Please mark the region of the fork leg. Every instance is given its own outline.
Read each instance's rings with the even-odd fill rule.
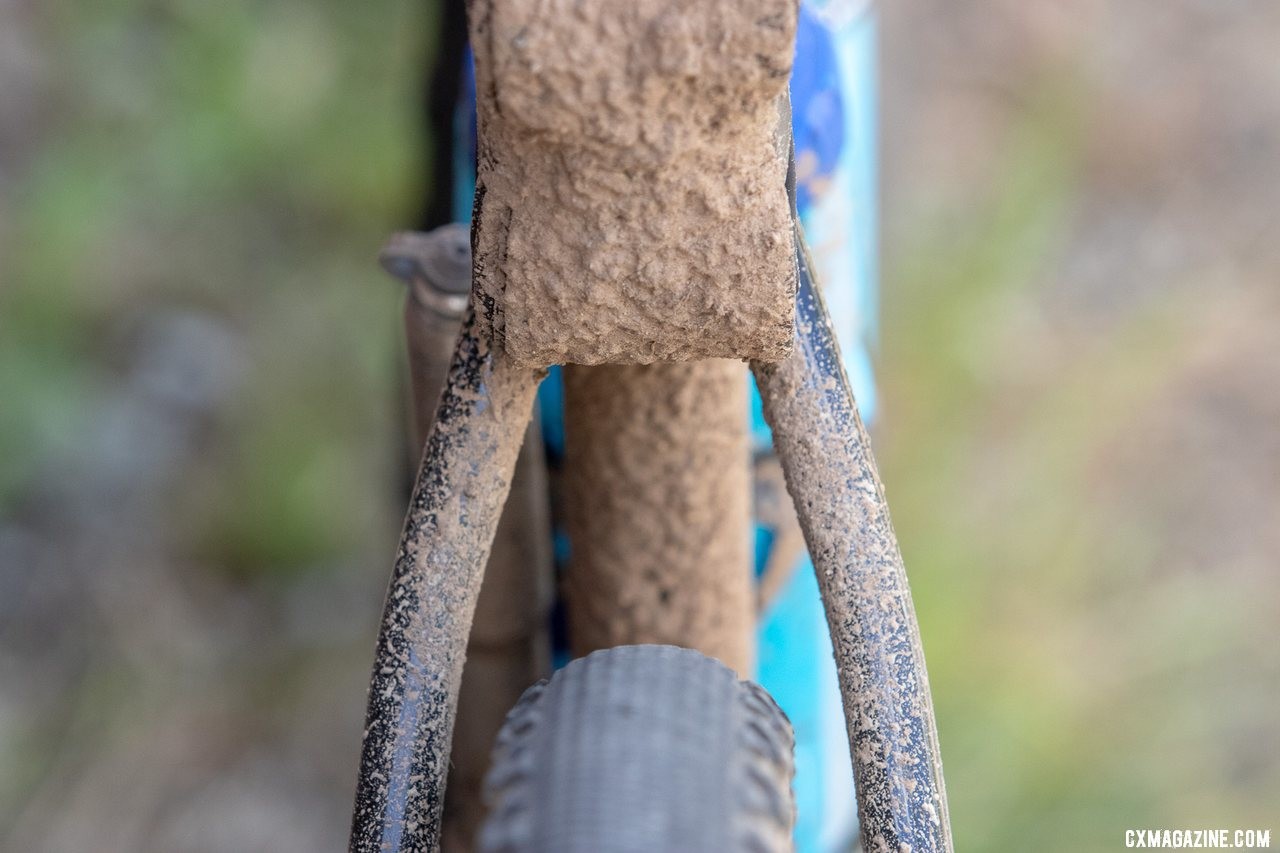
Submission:
[[[471,851],[475,834],[485,815],[481,789],[495,739],[505,716],[531,683],[550,674],[551,654],[548,626],[553,583],[548,490],[543,443],[536,413],[527,429],[480,588],[466,652],[466,664],[459,690],[440,846],[447,853]],[[392,236],[380,254],[380,262],[389,273],[407,284],[404,314],[411,392],[415,470],[430,432],[469,301],[471,270],[468,228],[449,224],[428,233],[403,233]]]
[[[802,235],[796,235],[801,282],[797,296],[797,335],[793,354],[782,362],[751,364],[816,572],[835,651],[853,763],[864,849],[868,851],[949,851],[953,850],[935,724],[919,633],[903,564],[865,428],[860,420],[827,311],[815,284]]]
[[[371,680],[350,844],[350,851],[433,851],[438,849],[448,758],[467,640],[486,563],[542,371],[516,367],[476,335],[473,317],[469,314],[456,348],[446,385],[425,449],[404,527],[387,596]]]

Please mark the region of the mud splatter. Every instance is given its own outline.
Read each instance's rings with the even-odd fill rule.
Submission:
[[[802,248],[796,348],[790,358],[778,364],[753,364],[765,411],[817,573],[837,661],[852,756],[864,850],[922,853],[953,850],[936,730],[919,633],[903,563],[865,429],[859,417],[826,310],[808,272],[812,268]]]
[[[449,751],[467,641],[483,573],[541,372],[515,367],[475,334],[474,318],[469,316],[458,344],[449,379],[427,441],[386,600],[370,688],[350,847],[351,851],[431,851],[438,845]]]

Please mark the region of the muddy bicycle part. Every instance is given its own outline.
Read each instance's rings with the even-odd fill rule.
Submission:
[[[790,358],[775,364],[752,363],[774,440],[816,573],[835,652],[852,758],[864,850],[949,851],[953,849],[938,740],[918,626],[905,571],[866,430],[861,421],[843,364],[832,324],[816,282],[802,234],[796,235],[800,287],[797,297],[796,345]]]
[[[688,22],[655,0],[627,5],[622,26],[568,42],[581,50],[555,55],[556,40],[522,26],[519,12],[554,12],[560,5],[476,0],[471,18],[480,92],[480,137],[473,294],[483,325],[467,324],[428,444],[388,598],[372,685],[352,844],[355,850],[431,850],[438,846],[447,754],[465,643],[486,557],[532,399],[544,337],[519,338],[550,318],[552,346],[568,330],[552,362],[579,352],[584,360],[651,361],[665,356],[702,357],[736,339],[744,348],[731,356],[793,353],[776,366],[754,363],[784,469],[817,570],[837,654],[867,847],[911,845],[913,850],[951,849],[928,690],[906,581],[867,445],[824,309],[801,257],[781,176],[786,171],[785,138],[776,133],[794,29],[795,4],[708,2]],[[615,112],[645,108],[649,84],[683,104],[700,104],[701,90],[677,90],[689,78],[727,87],[731,107],[745,95],[752,109],[729,112],[770,126],[768,144],[751,147],[761,168],[705,169],[685,176],[696,190],[645,209],[645,197],[687,139],[662,122],[682,122],[682,112],[664,111],[657,125],[611,124]],[[639,88],[604,86],[577,116],[595,115],[597,134],[556,136],[556,127],[538,127],[529,85],[557,98],[556,79],[539,78],[523,51],[599,61],[595,48],[610,43],[617,50],[657,50]],[[804,296],[752,329],[739,327],[740,313],[718,312],[715,299],[682,303],[680,285],[692,279],[735,304],[772,306],[796,281],[804,271]],[[574,156],[536,150],[532,160],[501,160],[522,142],[519,132],[504,137],[495,106],[504,87],[515,87],[506,114],[541,132],[532,148],[568,143]],[[669,210],[693,210],[718,224],[695,229],[697,252],[684,245],[674,264],[659,250],[671,237]],[[710,97],[711,110],[693,115],[695,130],[732,139],[724,101]],[[716,46],[732,75],[694,74],[703,41]],[[608,135],[615,125],[677,146],[647,145],[639,161],[629,155],[625,138]],[[552,239],[538,240],[529,211],[555,211]],[[729,22],[760,30],[742,42],[719,29],[714,40],[699,37]],[[590,84],[589,68],[551,64],[550,70]],[[741,230],[733,227],[738,204],[763,201]],[[762,289],[741,275],[744,258],[762,267]],[[779,86],[773,99],[758,100],[767,87],[740,89],[761,76]],[[512,295],[538,308],[523,315],[498,302]],[[505,62],[505,78],[486,70],[495,51]],[[640,285],[618,274],[644,263]],[[508,292],[526,276],[538,285],[524,294]],[[579,303],[591,303],[596,311],[575,325]],[[564,175],[551,166],[582,165],[592,167]],[[713,322],[687,322],[690,308]],[[613,212],[625,227],[595,217]],[[779,199],[784,203],[785,228],[776,216]],[[786,249],[785,265],[777,264],[777,247]],[[738,51],[759,41],[760,53]],[[804,322],[790,326],[798,308]],[[648,265],[651,250],[663,261]],[[638,41],[626,26],[640,26]]]
[[[484,570],[530,416],[537,386],[546,371],[516,366],[478,334],[470,311],[461,330],[440,403],[428,436],[389,585],[370,684],[350,843],[351,851],[433,851],[439,848],[445,783],[466,648]]]
[[[788,136],[777,131],[785,117],[799,0],[710,0],[674,5],[667,0],[585,3],[570,0],[471,0],[467,7],[477,92],[477,170],[473,222],[474,284],[477,311],[496,344],[520,364],[631,364],[716,358],[777,360],[791,350],[796,281],[790,206],[784,190]]]
[[[791,349],[796,279],[785,177],[787,168],[786,99],[798,14],[797,0],[707,0],[675,10],[664,0],[584,5],[562,0],[474,0],[469,5],[470,40],[474,51],[478,132],[473,237],[476,305],[496,344],[521,364],[566,364],[566,497],[572,550],[566,588],[571,644],[575,654],[618,643],[673,642],[701,649],[746,673],[754,660],[745,369],[709,359],[780,358]]]
[[[564,371],[566,446],[564,490],[571,553],[564,589],[572,652],[576,656],[618,645],[665,643],[690,648],[717,659],[747,678],[753,673],[755,637],[755,594],[751,571],[750,454],[746,416],[748,380],[743,362],[718,359],[645,365],[567,366]]]
[[[854,767],[865,850],[952,851],[949,821],[926,673],[906,577],[865,432],[840,361],[838,346],[798,234],[800,281],[796,346],[791,357],[775,365],[753,364],[787,480],[816,569],[836,653]],[[436,421],[432,427],[388,596],[372,684],[350,849],[426,851],[437,849],[448,752],[465,643],[486,557],[540,372],[516,367],[478,338],[473,321],[463,329]]]
[[[527,428],[486,567],[467,644],[466,663],[459,692],[442,826],[442,850],[468,851],[485,813],[480,791],[493,745],[507,709],[517,701],[529,684],[550,673],[549,615],[552,588],[549,505],[541,432],[535,416]],[[393,235],[378,256],[382,267],[407,285],[404,318],[409,362],[416,464],[427,439],[469,302],[471,263],[468,227],[448,224],[427,233],[404,232]]]

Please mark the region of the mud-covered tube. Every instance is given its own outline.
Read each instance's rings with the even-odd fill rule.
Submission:
[[[515,367],[477,335],[469,312],[460,337],[434,423],[429,433],[389,586],[371,680],[350,844],[350,851],[434,851],[438,846],[451,737],[466,645],[484,569],[542,371]]]
[[[695,362],[664,362],[648,365],[572,365],[565,368],[565,417],[568,438],[564,480],[565,513],[572,550],[564,585],[574,657],[616,645],[667,643],[697,650],[722,662],[745,677],[753,672],[755,597],[749,568],[751,559],[749,451],[746,417],[748,382],[743,362],[712,359]]]
[[[797,234],[799,274],[796,344],[792,356],[776,364],[753,363],[752,367],[816,572],[835,651],[853,763],[863,844],[865,850],[952,851],[952,844],[936,729],[919,633],[902,559],[870,448],[869,437],[859,416],[827,311],[813,279],[812,266],[801,234]]]

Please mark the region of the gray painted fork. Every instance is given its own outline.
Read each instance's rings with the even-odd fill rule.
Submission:
[[[371,680],[350,843],[350,851],[433,851],[438,848],[445,782],[465,650],[485,566],[539,382],[545,371],[516,367],[476,335],[473,316],[468,312],[424,453],[404,527],[387,596]]]
[[[922,853],[953,850],[935,723],[917,622],[900,553],[865,428],[860,420],[827,310],[813,279],[813,268],[800,232],[795,236],[800,270],[794,352],[777,364],[753,363],[752,368],[816,572],[835,651],[853,764],[864,850]]]

